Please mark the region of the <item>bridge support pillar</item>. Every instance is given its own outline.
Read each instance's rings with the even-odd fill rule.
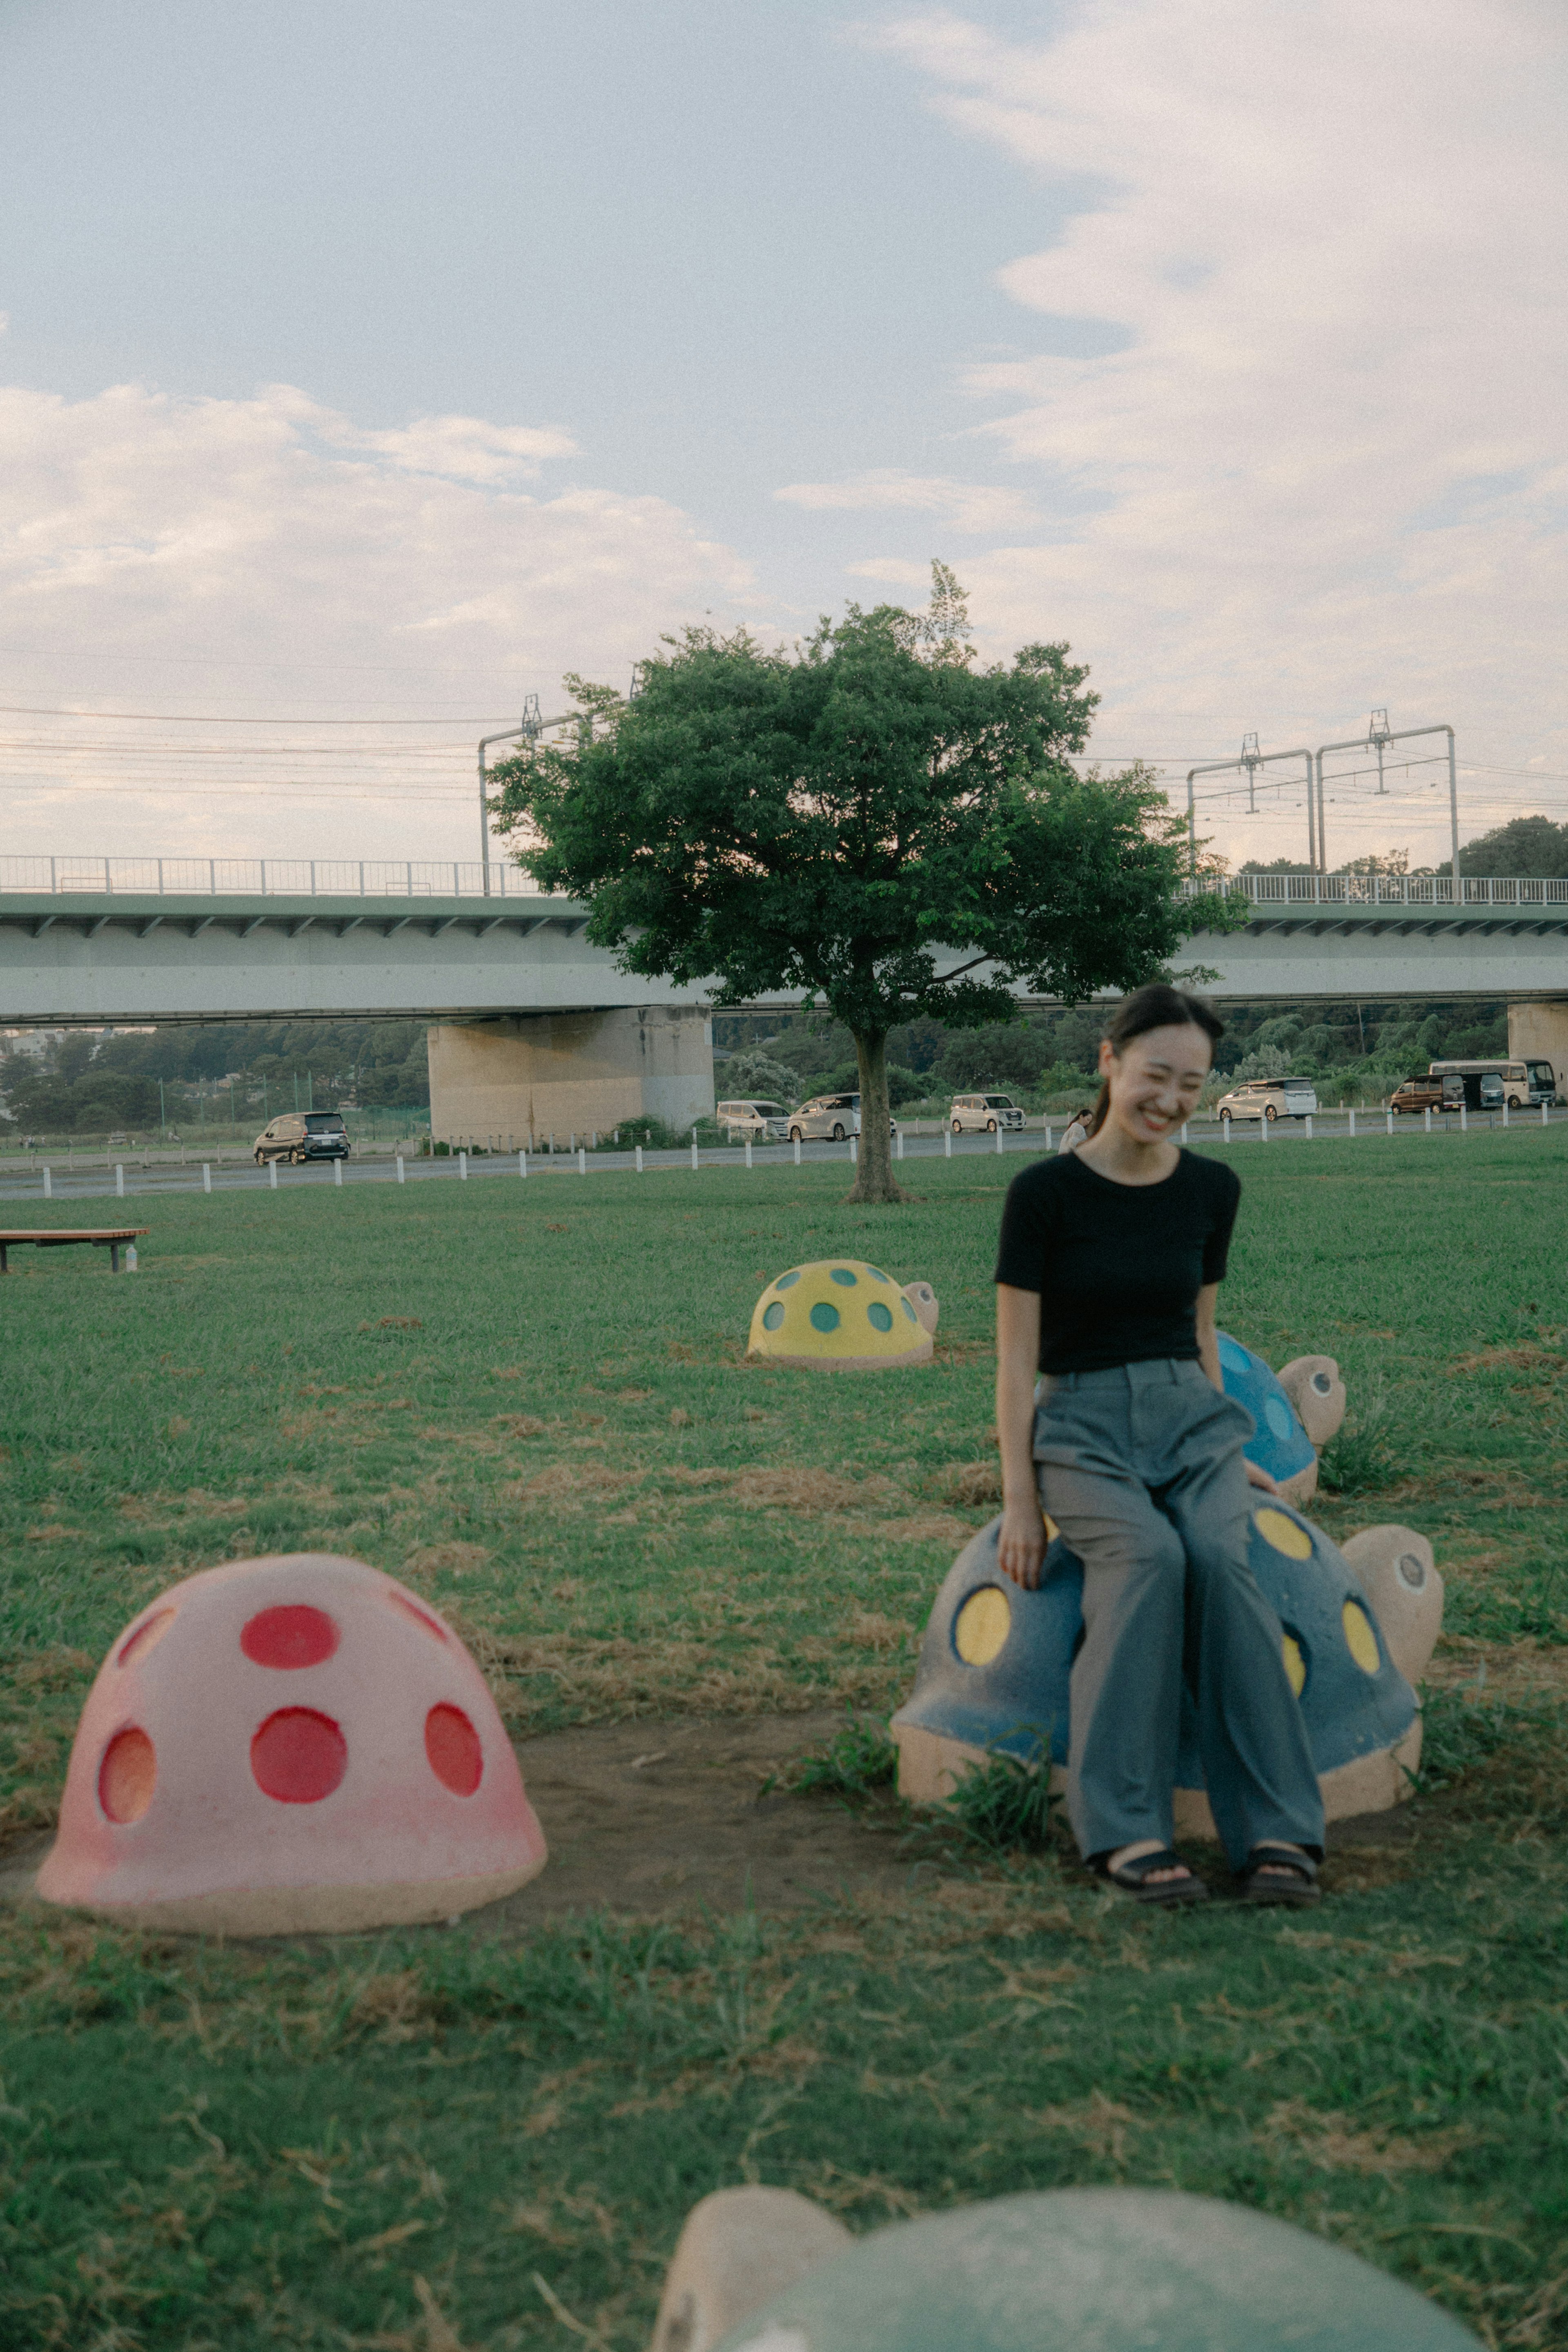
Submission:
[[[1511,1058],[1543,1058],[1551,1061],[1555,1071],[1558,1096],[1568,1099],[1568,999],[1561,1001],[1535,1001],[1508,1004],[1509,1052]]]
[[[700,1010],[653,1007],[582,1013],[527,1014],[482,1023],[434,1024],[428,1032],[432,1139],[498,1137],[532,1148],[548,1135],[609,1131],[639,1116],[652,1116],[679,1129],[713,1112],[715,1103],[711,1020]]]

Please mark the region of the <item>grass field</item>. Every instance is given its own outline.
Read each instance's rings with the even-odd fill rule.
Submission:
[[[1316,1511],[1331,1533],[1396,1517],[1429,1534],[1450,1591],[1413,1834],[1345,1851],[1320,1912],[1146,1919],[1084,1884],[1062,1849],[1007,1856],[915,1834],[907,1892],[774,1917],[583,1918],[503,1942],[477,1927],[277,1948],[146,1939],[12,1906],[0,1918],[0,2345],[156,2348],[640,2347],[682,2214],[707,2189],[747,2177],[802,2187],[863,2230],[890,2216],[1033,2184],[1162,2181],[1241,2200],[1322,2230],[1437,2296],[1496,2346],[1568,2345],[1568,1565],[1562,1139],[1528,1133],[1235,1152],[1248,1185],[1221,1320],[1273,1361],[1320,1349],[1341,1360],[1352,1408]],[[30,1255],[5,1285],[1,1822],[13,1846],[49,1824],[80,1699],[114,1632],[162,1584],[224,1558],[300,1548],[348,1551],[409,1580],[464,1629],[518,1736],[596,1718],[891,1706],[936,1584],[964,1535],[988,1514],[991,1253],[1008,1162],[916,1163],[905,1210],[847,1209],[839,1169],[187,1197],[146,1202],[141,1273],[112,1280],[96,1253]],[[934,1281],[944,1310],[934,1366],[859,1381],[746,1366],[742,1349],[756,1290],[789,1262],[841,1253]]]

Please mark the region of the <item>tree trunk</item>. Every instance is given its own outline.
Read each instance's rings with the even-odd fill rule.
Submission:
[[[861,1129],[856,1181],[847,1199],[858,1202],[895,1203],[905,1197],[893,1178],[885,1033],[856,1033],[855,1036],[861,1094]]]

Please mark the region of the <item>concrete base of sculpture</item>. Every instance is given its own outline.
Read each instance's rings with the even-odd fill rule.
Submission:
[[[1386,1811],[1409,1800],[1422,1749],[1422,1723],[1419,1715],[1397,1744],[1326,1771],[1318,1778],[1327,1820],[1331,1822]],[[892,1733],[899,1753],[897,1792],[910,1803],[933,1806],[950,1801],[962,1776],[991,1760],[983,1748],[915,1726],[894,1722]],[[1201,1841],[1218,1842],[1206,1790],[1176,1787],[1174,1792],[1173,1812],[1176,1835]],[[1054,1792],[1066,1790],[1066,1768],[1053,1765],[1050,1782]]]
[[[516,1871],[436,1882],[326,1886],[227,1888],[200,1895],[131,1904],[75,1903],[70,1906],[118,1924],[152,1932],[187,1933],[246,1939],[277,1936],[361,1933],[373,1928],[439,1924],[499,1900],[529,1883],[544,1866],[543,1856]]]
[[[649,2352],[707,2352],[758,2306],[854,2245],[852,2235],[839,2220],[795,2191],[774,2187],[743,2186],[716,2191],[703,2199],[687,2215],[666,2278]]]
[[[606,1134],[639,1116],[656,1118],[678,1130],[712,1113],[715,1101],[711,1020],[699,1011],[653,1007],[598,1012],[553,1013],[473,1024],[436,1024],[428,1033],[432,1137],[451,1143],[470,1140],[510,1150],[540,1148],[551,1133],[563,1150],[570,1135]]]

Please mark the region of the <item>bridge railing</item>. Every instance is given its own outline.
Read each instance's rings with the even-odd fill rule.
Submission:
[[[19,893],[159,896],[300,896],[422,898],[485,897],[486,870],[478,861],[294,860],[186,857],[117,857],[78,855],[50,856],[0,856],[0,891]],[[491,864],[488,896],[516,898],[546,896],[516,865]]]
[[[1461,907],[1568,905],[1568,877],[1458,877],[1458,890],[1452,876],[1333,873],[1324,875],[1254,873],[1225,877],[1192,877],[1182,884],[1182,896],[1191,898],[1218,889],[1231,897],[1241,896],[1260,906],[1358,906]]]

